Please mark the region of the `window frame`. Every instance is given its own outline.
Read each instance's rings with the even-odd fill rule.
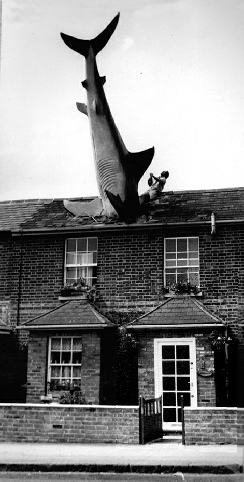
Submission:
[[[98,237],[94,236],[86,236],[84,237],[72,237],[66,238],[65,242],[64,261],[64,284],[69,284],[67,280],[67,268],[73,268],[77,270],[79,268],[90,268],[97,267],[97,262],[95,263],[78,264],[67,263],[67,253],[68,253],[67,249],[68,241],[71,240],[75,240],[76,242],[76,250],[75,252],[77,257],[77,252],[78,252],[77,248],[78,240],[86,240],[87,250],[84,252],[89,253],[96,253],[98,256]],[[88,240],[91,239],[95,239],[96,241],[97,247],[96,251],[88,251]],[[93,276],[90,278],[92,281],[91,287],[95,285],[97,280],[97,276]],[[76,282],[78,282],[80,278],[78,278],[80,277],[76,278]],[[83,278],[86,280],[89,278]]]
[[[58,380],[58,377],[51,377],[51,369],[53,366],[60,367],[61,369],[60,373],[59,380],[60,387],[62,386],[62,381],[65,381],[65,379],[70,378],[69,386],[70,385],[75,382],[73,381],[78,379],[81,381],[82,356],[83,349],[82,336],[76,335],[77,336],[69,335],[54,335],[49,337],[48,342],[48,357],[47,378],[47,382],[50,387],[52,380]],[[62,353],[69,350],[62,350],[62,343],[61,346],[61,350],[52,350],[52,340],[56,338],[61,340],[66,339],[71,339],[71,350],[70,348],[71,356],[72,361],[72,356],[74,352],[81,353],[81,363],[62,363],[61,356]],[[51,352],[56,351],[60,354],[60,363],[51,363]],[[62,367],[71,367],[70,373],[70,377],[62,377],[62,371]],[[81,339],[81,350],[73,350],[74,343],[74,339]],[[73,367],[80,367],[80,373],[79,377],[73,375]],[[55,389],[53,390],[49,389],[49,391],[55,391]],[[69,388],[64,388],[65,391]],[[59,389],[56,390],[60,390],[61,388]]]
[[[174,236],[176,237],[165,237],[164,240],[164,287],[166,287],[167,286],[166,281],[167,270],[169,271],[170,270],[174,271],[175,275],[175,284],[180,283],[177,279],[177,270],[182,269],[186,269],[187,278],[187,282],[191,282],[189,280],[190,272],[189,268],[196,268],[196,272],[198,275],[198,282],[195,286],[200,286],[200,267],[199,244],[199,236],[178,236],[180,237]],[[175,266],[166,266],[166,254],[170,252],[166,250],[166,242],[169,240],[176,240],[176,251]],[[179,240],[187,240],[187,253],[186,264],[182,265],[178,265],[177,262],[177,241]],[[189,246],[189,240],[191,240],[196,238],[197,242],[198,262],[195,264],[189,264],[189,251],[190,253]],[[183,257],[182,260],[184,259]]]

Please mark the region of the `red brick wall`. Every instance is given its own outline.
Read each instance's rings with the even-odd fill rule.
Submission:
[[[214,408],[209,408],[196,409],[188,408],[184,408],[185,416],[185,429],[186,443],[187,445],[192,444],[235,444],[239,443],[241,439],[237,437],[237,420],[241,412],[243,421],[243,409],[240,413],[236,408]]]
[[[243,319],[244,301],[244,249],[244,228],[229,226],[225,227],[218,225],[216,235],[211,237],[209,227],[192,229],[183,227],[173,228],[159,226],[155,232],[135,232],[107,234],[99,233],[98,254],[98,293],[101,305],[107,309],[134,310],[147,311],[150,307],[155,306],[162,300],[163,274],[163,238],[171,236],[200,236],[200,280],[204,295],[204,303],[232,326]],[[1,254],[0,279],[0,292],[2,301],[11,301],[11,323],[13,327],[20,323],[51,309],[59,304],[58,295],[63,281],[64,235],[58,234],[54,236],[37,236],[4,238],[0,243]],[[19,310],[18,314],[18,295],[20,295]]]
[[[197,367],[199,367],[202,359],[206,360],[206,368],[214,370],[214,356],[209,342],[207,338],[208,334],[200,333],[194,334],[190,331],[180,330],[182,331],[167,331],[153,330],[153,332],[141,332],[136,335],[139,343],[138,375],[139,395],[148,398],[154,397],[155,393],[154,382],[154,338],[173,338],[196,337],[196,359]],[[215,383],[214,376],[206,378],[197,375],[197,388],[198,398],[197,402],[199,406],[214,406],[216,402],[215,389]]]
[[[64,336],[70,335],[70,332],[47,333],[31,332],[29,340],[28,351],[27,391],[27,403],[40,403],[40,397],[46,394],[48,355],[48,340],[49,336]],[[81,391],[87,403],[99,404],[100,382],[100,333],[94,332],[72,332],[73,337],[78,335],[82,337],[82,358],[81,381]]]
[[[71,405],[42,405],[0,404],[0,442],[10,442],[73,443],[126,443],[135,444],[139,443],[139,424],[138,407],[102,406],[97,406],[81,405],[77,406]]]

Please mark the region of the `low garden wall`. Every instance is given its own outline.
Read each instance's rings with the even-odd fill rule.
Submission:
[[[240,445],[244,443],[244,409],[224,407],[201,407],[197,408],[185,407],[184,411],[185,417],[185,436],[186,444],[238,444]]]
[[[86,443],[122,443],[139,444],[139,419],[137,406],[68,405],[45,404],[0,404],[0,442],[43,442]]]

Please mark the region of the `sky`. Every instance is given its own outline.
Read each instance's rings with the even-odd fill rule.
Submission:
[[[60,32],[88,40],[98,35],[119,11],[120,17],[118,27],[103,50],[96,56],[100,75],[106,75],[105,93],[113,116],[127,149],[133,153],[155,146],[155,155],[149,168],[139,183],[139,193],[145,192],[150,171],[157,175],[165,169],[170,173],[165,190],[170,191],[229,188],[244,186],[244,0],[20,0],[7,0],[2,5],[1,86],[0,113],[1,131],[0,152],[0,200],[42,198],[72,198],[98,195],[88,118],[77,111],[76,102],[86,102],[86,92],[81,83],[85,78],[85,59],[65,46],[60,36]]]

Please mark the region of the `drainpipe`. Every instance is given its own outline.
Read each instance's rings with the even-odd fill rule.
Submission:
[[[20,315],[20,311],[21,293],[21,288],[22,276],[23,258],[23,238],[21,233],[20,243],[21,241],[20,250],[20,256],[19,273],[18,288],[17,307],[17,326],[19,325]]]
[[[217,234],[216,233],[216,226],[215,215],[213,212],[211,215],[211,235]]]

